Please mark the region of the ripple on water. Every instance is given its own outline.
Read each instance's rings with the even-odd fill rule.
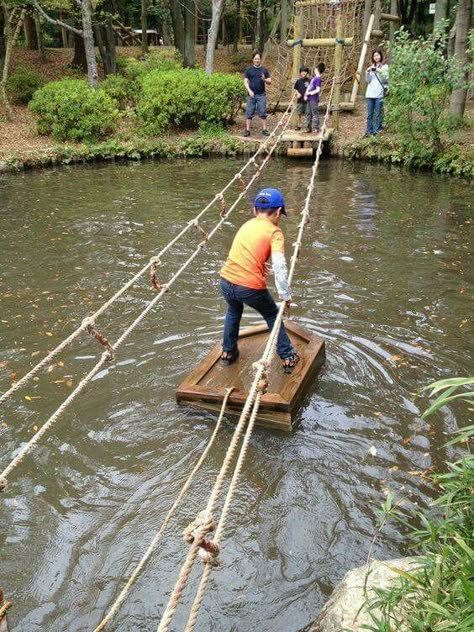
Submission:
[[[376,510],[390,488],[410,506],[425,504],[433,493],[421,475],[428,467],[440,468],[448,452],[442,447],[453,428],[467,422],[465,409],[456,406],[426,423],[419,418],[427,402],[415,394],[434,378],[467,373],[472,365],[472,348],[468,345],[471,310],[467,292],[473,267],[466,254],[473,227],[466,220],[472,212],[466,186],[424,174],[412,175],[374,166],[322,163],[310,223],[294,281],[294,319],[327,341],[327,365],[309,388],[298,415],[298,428],[291,436],[259,430],[253,437],[225,532],[221,568],[213,573],[198,626],[211,632],[250,630],[296,632],[313,620],[326,597],[347,569],[365,561],[376,524]],[[215,417],[176,406],[174,390],[193,366],[203,358],[222,331],[224,304],[219,294],[218,273],[236,229],[249,214],[244,205],[232,215],[208,247],[120,348],[115,363],[103,369],[12,477],[10,488],[2,497],[4,517],[0,582],[16,605],[11,617],[15,630],[85,630],[97,623],[145,550],[210,436]],[[2,180],[1,251],[2,345],[0,367],[18,373],[58,341],[148,261],[215,193],[242,161],[222,160],[83,167],[8,176]],[[205,504],[234,427],[226,424],[184,503],[116,619],[117,630],[155,629],[184,554],[181,531]],[[52,412],[96,361],[98,350],[91,339],[80,338],[52,370],[5,407],[0,457],[4,463]],[[262,185],[279,184],[287,195],[290,214],[284,225],[289,245],[294,239],[310,165],[276,159],[263,176]],[[100,319],[101,330],[113,341],[152,297],[146,278]],[[199,240],[192,232],[163,257],[159,280],[170,279]],[[390,526],[374,551],[381,558],[403,553],[402,535]],[[185,627],[185,606],[177,612],[176,630]],[[203,223],[206,231],[218,215],[215,208]],[[245,313],[244,325],[255,324],[259,318]],[[31,267],[31,243],[35,243],[35,265]],[[184,595],[183,606],[190,604],[192,590]],[[23,400],[24,393],[41,399]]]

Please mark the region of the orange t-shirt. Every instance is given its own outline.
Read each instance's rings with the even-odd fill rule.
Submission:
[[[265,265],[272,252],[284,252],[284,236],[280,228],[272,224],[269,219],[264,216],[254,218],[246,222],[238,231],[235,237],[227,259],[220,273],[221,277],[232,283],[254,289],[266,289],[265,270]]]

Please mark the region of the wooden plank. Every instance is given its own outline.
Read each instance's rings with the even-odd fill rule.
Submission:
[[[288,147],[287,152],[287,156],[292,157],[312,157],[313,155],[314,149],[313,147],[309,148],[300,148]]]
[[[353,37],[343,38],[342,35],[339,42],[338,39],[340,38],[304,38],[292,39],[287,41],[287,46],[292,47],[299,48],[300,46],[305,47],[336,47],[337,45],[348,46],[352,46],[353,42]],[[299,39],[303,39],[301,43],[299,43]]]
[[[400,18],[398,15],[394,14],[385,13],[381,13],[380,15],[380,19],[384,21],[387,21],[399,23],[400,22]]]
[[[235,389],[229,398],[229,407],[237,414],[243,408],[254,374],[253,363],[262,356],[268,337],[268,331],[266,324],[243,331],[239,338],[240,357],[238,361],[229,367],[220,364],[221,342],[217,342],[206,357],[196,366],[177,389],[176,396],[180,404],[197,406],[202,409],[218,410],[224,397],[226,388],[233,385]],[[325,361],[324,341],[292,321],[287,321],[285,325],[291,340],[301,359],[294,371],[289,375],[284,373],[279,358],[274,357],[268,371],[270,387],[262,398],[258,422],[270,427],[290,429],[299,404],[315,374]]]
[[[316,143],[320,140],[322,133],[310,133],[294,130],[288,130],[283,133],[282,138],[281,137],[282,142],[292,142],[292,143],[296,141],[300,143],[311,142]],[[326,131],[323,137],[323,141],[328,141],[333,132],[333,128],[326,128]]]

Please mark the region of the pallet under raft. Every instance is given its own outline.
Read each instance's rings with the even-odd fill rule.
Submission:
[[[226,388],[232,386],[236,387],[228,401],[226,414],[234,417],[239,415],[247,396],[254,374],[252,364],[262,357],[268,335],[266,324],[241,331],[239,338],[240,357],[238,361],[229,367],[220,364],[221,344],[220,340],[210,352],[187,377],[179,387],[176,393],[178,403],[218,413],[221,407]],[[256,424],[270,428],[288,431],[292,430],[298,408],[310,384],[325,361],[325,344],[323,340],[291,320],[284,323],[290,338],[301,359],[291,374],[284,374],[280,359],[275,354],[269,372],[269,389],[262,398]]]

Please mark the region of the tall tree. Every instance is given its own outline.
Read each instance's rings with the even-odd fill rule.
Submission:
[[[28,12],[25,17],[24,24],[24,31],[26,48],[30,50],[38,50],[38,45],[36,27],[35,20],[32,14]]]
[[[24,18],[26,14],[26,8],[22,8],[17,11],[15,7],[11,12],[5,0],[0,0],[0,10],[3,16],[5,44],[5,52],[2,61],[2,73],[0,81],[0,99],[3,100],[8,118],[13,120],[13,114],[7,97],[6,88],[9,72],[10,61],[13,49],[17,41],[23,25]],[[17,19],[16,27],[14,29],[14,20]]]
[[[78,29],[67,23],[49,16],[37,0],[32,0],[35,7],[44,19],[57,26],[63,27],[75,34],[83,38],[89,84],[93,87],[97,87],[98,83],[98,75],[95,54],[95,43],[93,30],[92,17],[93,13],[92,0],[76,0],[76,4],[80,10],[81,15],[82,29]]]
[[[148,51],[148,37],[147,33],[148,25],[148,0],[141,0],[141,48],[142,54],[146,54]]]
[[[114,0],[103,0],[95,16],[96,20],[94,23],[94,33],[102,60],[105,75],[116,74],[116,53],[115,34],[113,30]]]
[[[443,20],[446,20],[448,16],[449,6],[449,0],[436,0],[434,20],[434,25],[433,30],[439,33],[443,30]]]
[[[184,67],[191,67],[195,65],[195,9],[194,0],[180,0],[179,3],[174,0],[168,0],[172,21],[175,45],[180,52],[183,58]]]
[[[206,66],[205,70],[207,74],[212,74],[214,65],[214,53],[217,41],[219,26],[225,0],[212,0],[212,17],[210,27],[208,33],[208,37],[206,53]]]
[[[460,69],[464,69],[464,79],[463,86],[454,90],[451,95],[450,104],[450,114],[459,117],[463,117],[466,103],[468,72],[467,67],[469,60],[469,32],[472,21],[472,0],[459,0],[456,16],[456,24],[454,50],[454,54]]]
[[[236,26],[234,31],[233,50],[234,53],[237,53],[241,37],[242,24],[241,5],[241,0],[236,0]]]

